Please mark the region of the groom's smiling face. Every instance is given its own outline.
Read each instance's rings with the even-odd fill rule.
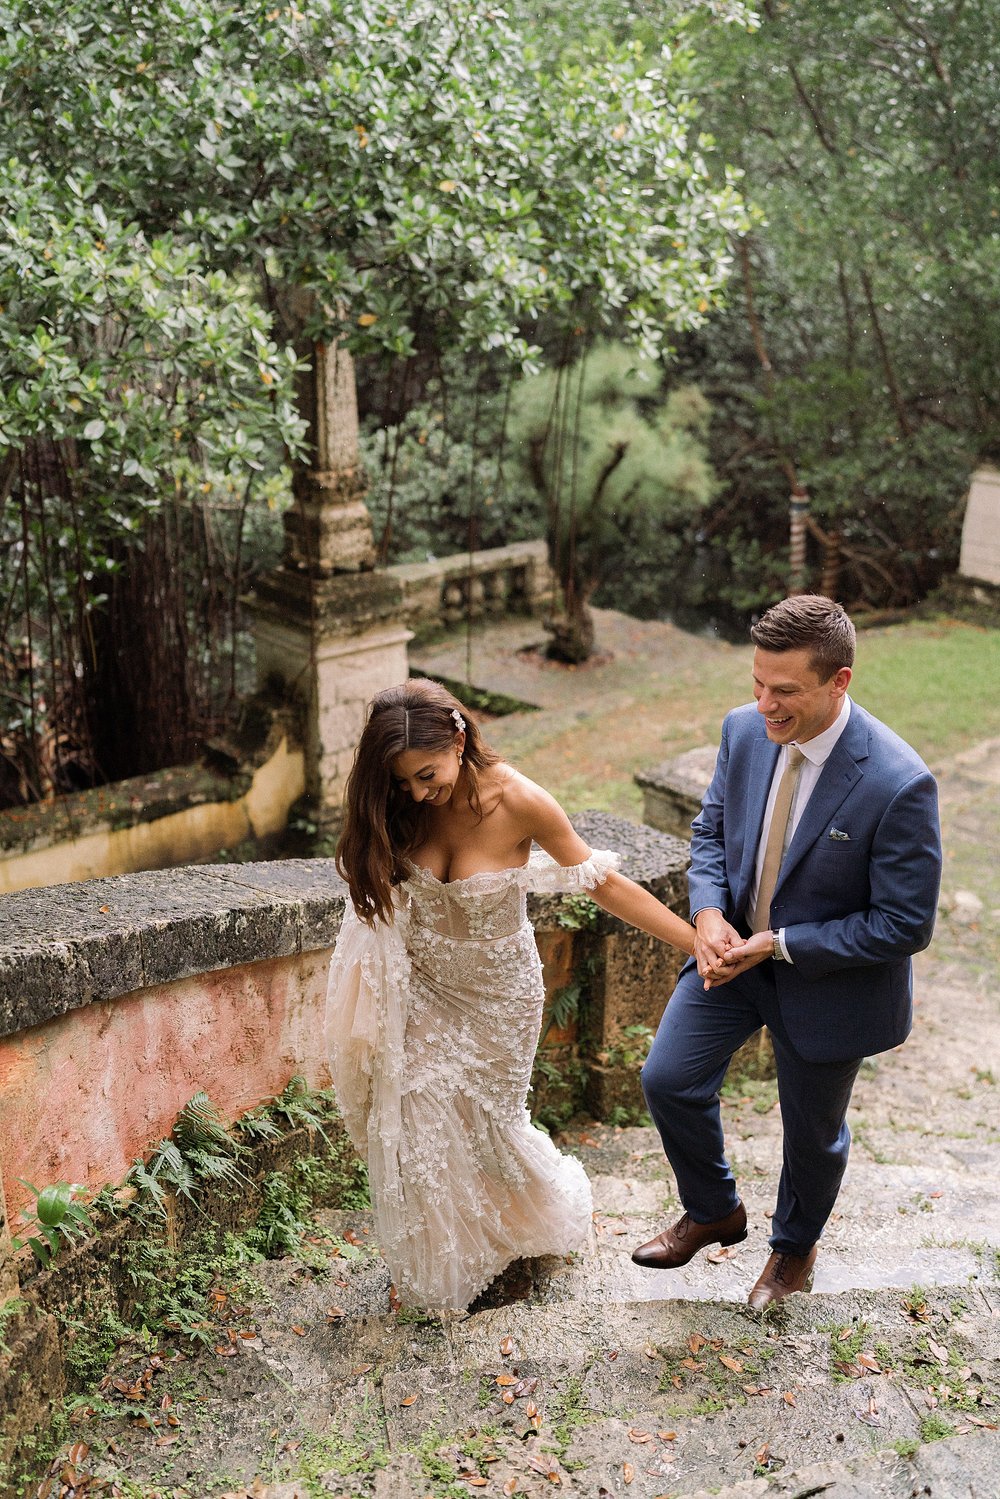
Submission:
[[[824,682],[813,667],[809,650],[804,648],[779,652],[769,652],[756,648],[753,667],[754,694],[759,712],[764,716],[768,739],[780,744],[808,742],[833,724],[838,715],[852,675],[851,668],[843,667]]]

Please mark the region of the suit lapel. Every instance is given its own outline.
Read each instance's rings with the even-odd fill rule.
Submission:
[[[856,704],[852,704],[851,715],[847,727],[834,747],[813,790],[781,865],[776,890],[809,850],[824,833],[826,826],[864,772],[859,762],[868,757],[869,728]]]
[[[738,909],[742,912],[750,891],[768,795],[780,747],[762,736],[754,745],[750,765],[746,805],[742,857],[737,891]]]

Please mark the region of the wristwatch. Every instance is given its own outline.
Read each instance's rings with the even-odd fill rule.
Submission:
[[[781,947],[779,939],[779,933],[772,930],[770,934],[772,939],[772,959],[776,961],[784,961],[784,954]]]

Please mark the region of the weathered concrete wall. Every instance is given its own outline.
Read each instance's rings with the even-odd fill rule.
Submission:
[[[26,889],[182,865],[237,846],[248,838],[263,838],[286,827],[289,809],[305,790],[304,752],[283,733],[269,755],[255,769],[225,775],[197,766],[184,766],[43,803],[0,813],[0,895]]]
[[[229,1122],[281,1092],[290,1077],[300,1073],[313,1088],[330,1085],[321,1025],[330,954],[327,949],[206,973],[93,1004],[0,1041],[0,1089],[17,1129],[4,1132],[0,1160],[15,1212],[28,1197],[19,1179],[41,1184],[65,1180],[97,1185],[121,1180],[137,1157],[145,1157],[169,1131],[183,1104],[204,1087]]]
[[[0,1138],[0,1171],[12,1213],[28,1198],[19,1176],[40,1186],[64,1178],[95,1187],[120,1179],[133,1161],[168,1133],[182,1107],[197,1089],[204,1089],[231,1119],[279,1091],[296,1072],[315,1085],[327,1082],[323,1029],[327,965],[344,907],[345,891],[329,859],[158,871],[20,893],[0,899],[0,1087],[5,1127]],[[678,955],[601,913],[590,930],[567,931],[561,897],[533,897],[530,907],[552,994],[578,971],[584,980],[579,1031],[548,1036],[548,1043],[596,1054],[616,1047],[627,1024],[655,1024],[670,992]],[[585,813],[573,820],[591,846],[621,849],[626,871],[683,911],[686,850],[673,839],[604,814]],[[617,1080],[639,1102],[634,1065]]]

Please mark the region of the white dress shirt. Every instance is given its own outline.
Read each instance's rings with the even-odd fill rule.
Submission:
[[[782,745],[776,763],[765,809],[752,884],[748,901],[748,909],[754,908],[763,868],[766,846],[779,784],[789,758],[789,750],[793,745],[804,756],[790,811],[784,846],[788,846],[828,758],[848,723],[851,707],[850,698],[845,694],[838,716],[828,728],[804,743],[793,741],[791,745]],[[778,930],[778,941],[784,960],[791,961],[784,940],[784,927]]]

